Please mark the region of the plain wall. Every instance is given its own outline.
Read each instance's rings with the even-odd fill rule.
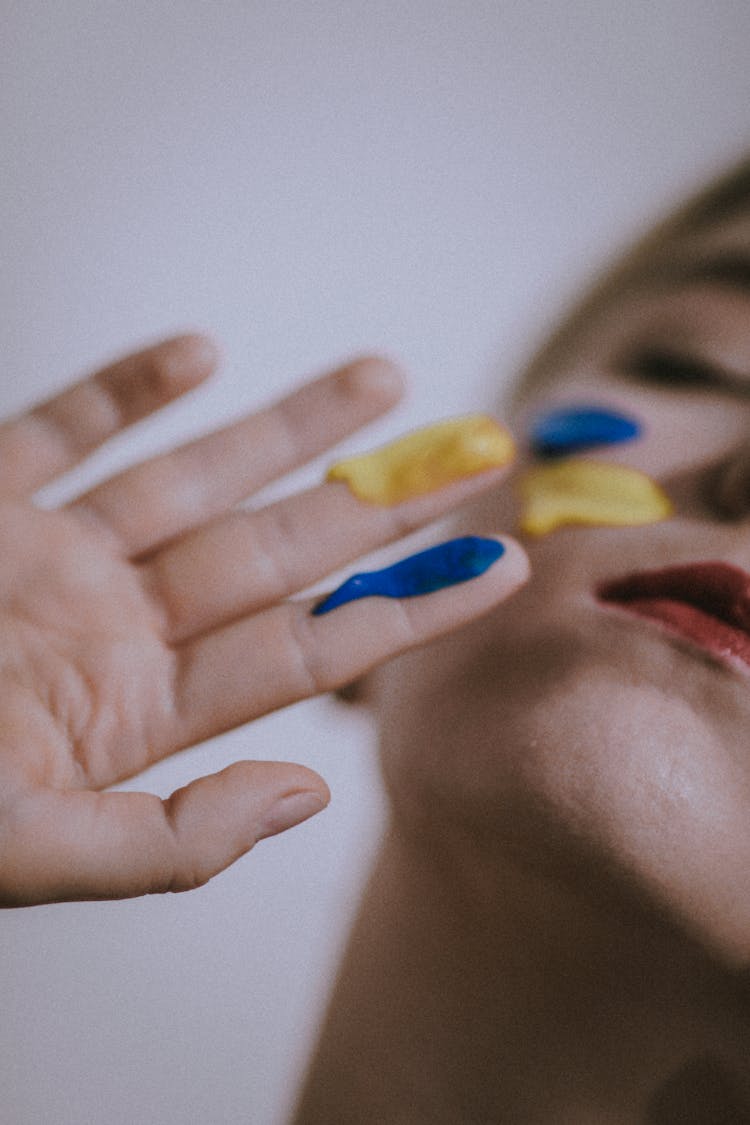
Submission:
[[[414,424],[488,403],[578,285],[648,218],[744,149],[750,135],[750,5],[744,0],[602,2],[582,0],[314,3],[6,0],[0,7],[2,162],[2,408],[13,411],[122,350],[186,327],[206,327],[222,342],[226,359],[215,383],[103,450],[87,470],[45,494],[47,504],[144,453],[217,424],[354,352],[382,349],[401,360],[413,377],[409,401],[346,448],[360,447]],[[133,784],[162,793],[239,757],[290,758],[318,768],[334,790],[329,811],[282,837],[267,841],[210,885],[192,894],[127,902],[42,907],[0,914],[0,1120],[11,1125],[281,1125],[289,1109],[385,813],[368,721],[328,700],[315,700],[255,723],[166,762]]]

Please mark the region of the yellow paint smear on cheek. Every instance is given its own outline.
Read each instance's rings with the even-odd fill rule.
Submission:
[[[580,459],[570,459],[549,465],[541,465],[530,470],[520,481],[520,491],[524,504],[521,526],[522,532],[537,536],[545,535],[564,525],[613,526],[636,526],[658,522],[669,518],[673,511],[671,502],[661,488],[644,473],[618,465]]]
[[[341,461],[331,467],[325,479],[333,481],[344,481],[359,499],[388,506],[437,490],[449,484],[491,468],[506,465],[513,459],[515,448],[511,434],[493,419],[484,415],[467,415],[430,426],[403,437],[373,452]]]

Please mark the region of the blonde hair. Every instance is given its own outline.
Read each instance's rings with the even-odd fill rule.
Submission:
[[[663,256],[671,244],[681,241],[687,233],[692,235],[732,219],[750,204],[750,155],[745,157],[716,180],[698,192],[678,209],[659,222],[612,266],[596,278],[585,294],[561,319],[511,388],[510,402],[515,405],[552,378],[561,358],[573,344],[585,326],[602,312],[616,295],[639,279],[657,251]]]

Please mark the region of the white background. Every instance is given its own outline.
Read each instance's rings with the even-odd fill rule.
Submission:
[[[209,328],[225,346],[225,362],[216,383],[114,445],[48,500],[141,454],[218,423],[353,352],[382,349],[401,359],[413,376],[409,401],[359,439],[363,444],[431,418],[484,405],[526,355],[563,300],[644,221],[745,148],[750,134],[750,5],[745,1],[568,0],[320,3],[6,0],[0,5],[2,332],[1,406],[12,411],[126,348],[185,327]],[[324,700],[303,704],[185,754],[138,781],[160,793],[242,756],[291,758],[317,767],[334,789],[330,810],[286,836],[265,842],[234,868],[195,894],[123,903],[44,907],[0,914],[0,1120],[11,1125],[280,1125],[288,1111],[384,814],[367,720]]]

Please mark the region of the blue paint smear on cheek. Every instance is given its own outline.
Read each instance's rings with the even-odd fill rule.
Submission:
[[[413,555],[391,566],[380,570],[355,574],[313,608],[312,615],[322,615],[348,602],[370,596],[401,598],[423,595],[470,580],[482,574],[505,553],[505,547],[496,540],[473,536],[467,536],[454,539]]]
[[[530,437],[532,449],[538,456],[547,457],[563,456],[601,445],[611,445],[632,440],[640,435],[642,427],[635,419],[624,414],[600,408],[574,406],[550,411],[536,418],[531,426]]]

